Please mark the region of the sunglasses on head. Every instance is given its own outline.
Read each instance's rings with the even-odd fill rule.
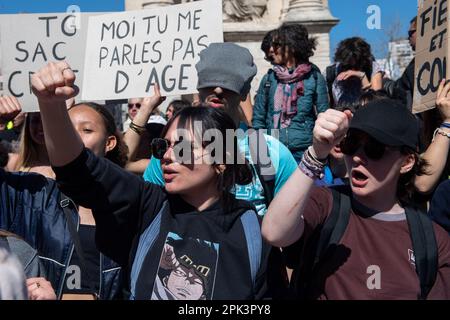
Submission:
[[[364,152],[368,158],[374,160],[378,160],[382,158],[386,150],[386,145],[379,142],[373,138],[369,136],[367,138],[363,138],[357,135],[349,135],[341,142],[340,147],[343,154],[352,156],[362,147]]]
[[[128,107],[130,109],[134,107],[132,106],[136,106],[137,110],[138,109],[142,106],[141,105],[140,103],[130,104],[129,102]]]

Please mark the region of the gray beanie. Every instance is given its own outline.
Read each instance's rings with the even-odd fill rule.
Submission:
[[[197,89],[212,87],[219,87],[230,90],[239,94],[244,99],[250,90],[250,85],[253,78],[256,74],[257,68],[253,61],[253,57],[249,50],[233,43],[211,43],[208,47],[200,52],[200,59],[196,66],[198,77]]]

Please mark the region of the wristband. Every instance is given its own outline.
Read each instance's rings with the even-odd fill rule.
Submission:
[[[432,142],[435,140],[436,134],[438,134],[446,137],[450,139],[450,133],[448,133],[438,128],[434,131],[433,135]]]

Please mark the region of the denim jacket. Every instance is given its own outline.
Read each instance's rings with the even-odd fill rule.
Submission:
[[[66,277],[66,272],[72,257],[74,247],[63,210],[60,204],[61,193],[58,188],[56,182],[41,175],[26,173],[10,173],[0,170],[0,191],[1,195],[0,208],[0,228],[15,233],[27,241],[31,246],[37,250],[49,280],[56,292],[57,298],[61,298]],[[105,256],[100,255],[100,286],[98,294],[100,299],[112,299],[120,297],[122,293],[121,269],[117,264]],[[79,225],[79,216],[77,209],[71,209],[74,221]]]

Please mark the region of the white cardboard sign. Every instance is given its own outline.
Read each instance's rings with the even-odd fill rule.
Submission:
[[[81,85],[87,29],[88,17],[99,13],[47,13],[45,14],[26,14],[0,15],[0,40],[2,51],[2,66],[4,94],[14,95],[18,98],[24,111],[38,111],[37,99],[31,92],[31,75],[51,61],[60,61],[65,60],[70,63],[78,78],[78,85]]]
[[[85,67],[82,95],[83,100],[99,100],[122,99],[148,96],[153,93],[153,83],[159,83],[163,95],[171,95],[188,94],[196,92],[197,77],[195,67],[200,51],[207,47],[211,42],[223,42],[222,9],[222,0],[205,0],[147,10],[132,11],[93,17],[89,18],[89,27],[86,50]]]

